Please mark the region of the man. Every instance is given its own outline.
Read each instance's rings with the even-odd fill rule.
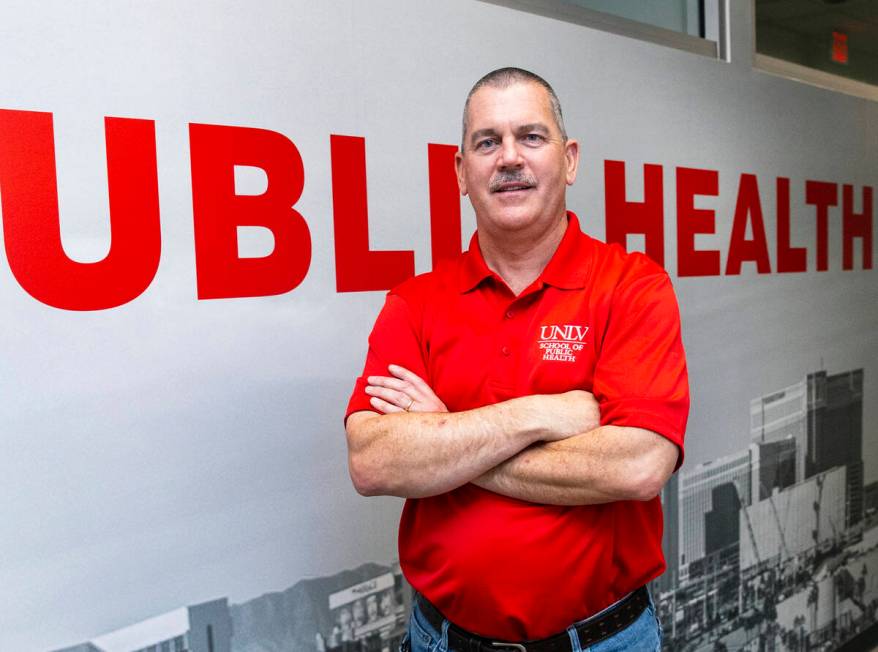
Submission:
[[[350,473],[356,489],[364,495],[386,494],[407,497],[400,525],[400,564],[417,594],[405,646],[413,650],[575,650],[660,649],[660,630],[645,584],[665,570],[661,549],[662,516],[658,492],[681,461],[689,397],[677,306],[667,274],[641,254],[628,254],[583,235],[576,217],[565,209],[566,186],[574,183],[579,157],[579,143],[567,138],[557,96],[542,78],[518,68],[490,72],[472,88],[464,109],[462,146],[456,160],[460,190],[472,200],[478,227],[466,254],[391,291],[373,329],[364,373],[355,386],[346,417]]]

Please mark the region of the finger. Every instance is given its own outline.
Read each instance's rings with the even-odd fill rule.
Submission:
[[[412,389],[411,384],[407,382],[394,377],[378,376],[369,376],[367,379],[368,385],[384,387],[407,393],[407,390]]]
[[[420,388],[407,381],[392,377],[380,376],[371,376],[367,379],[370,385],[384,387],[396,390],[416,402],[429,403],[437,399],[429,387],[422,383],[423,389]],[[400,405],[404,405],[401,398],[397,403]]]
[[[371,396],[377,397],[389,403],[402,407],[407,405],[414,399],[403,392],[401,392],[388,388],[373,386],[367,386],[365,392]]]
[[[387,367],[392,375],[404,381],[409,383],[414,387],[423,392],[428,392],[432,394],[432,390],[426,382],[419,376],[413,372],[398,365],[392,364]]]
[[[384,414],[401,412],[405,411],[401,408],[376,397],[372,397],[370,400],[370,404],[379,411]]]
[[[425,404],[431,404],[435,403],[441,406],[443,412],[446,409],[444,405],[430,386],[421,378],[416,374],[398,365],[389,365],[389,370],[400,378],[401,382],[407,383],[412,389],[404,389],[408,395]]]

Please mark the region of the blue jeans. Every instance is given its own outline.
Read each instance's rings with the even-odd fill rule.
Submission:
[[[586,648],[581,648],[575,628],[576,622],[567,629],[571,642],[572,652],[661,652],[662,633],[660,624],[656,615],[654,604],[650,595],[649,605],[637,619],[627,627],[608,638]],[[400,647],[403,652],[467,652],[448,649],[447,632],[449,624],[447,620],[443,622],[442,631],[437,631],[428,622],[415,601],[413,605],[407,632]]]

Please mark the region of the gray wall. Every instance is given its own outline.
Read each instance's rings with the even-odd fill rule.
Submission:
[[[693,390],[686,465],[710,460],[748,446],[750,400],[799,381],[810,371],[864,368],[864,482],[878,481],[878,328],[875,270],[841,271],[841,211],[830,213],[830,272],[814,272],[815,213],[803,200],[808,179],[878,186],[878,104],[753,71],[741,51],[728,63],[471,0],[268,2],[39,3],[5,2],[0,10],[0,108],[54,112],[63,245],[75,260],[99,261],[109,246],[103,116],[139,117],[156,120],[163,258],[149,290],[129,304],[106,311],[76,313],[43,306],[24,292],[0,260],[0,424],[0,475],[4,480],[0,535],[0,649],[38,650],[72,644],[176,607],[224,596],[237,603],[308,577],[394,558],[399,500],[358,498],[348,482],[341,416],[384,292],[336,293],[329,134],[366,137],[371,240],[374,249],[413,249],[418,272],[430,269],[426,143],[457,143],[462,101],[472,82],[492,68],[515,64],[537,71],[554,84],[564,106],[568,131],[582,142],[583,160],[568,202],[591,235],[604,237],[604,160],[625,160],[629,199],[640,197],[644,162],[664,165],[666,262],[679,294]],[[273,297],[199,301],[196,296],[188,133],[189,122],[256,127],[280,132],[296,144],[305,165],[305,189],[295,208],[308,220],[313,260],[306,280],[291,293]],[[716,209],[716,235],[698,236],[697,246],[726,253],[740,174],[757,174],[774,271],[774,177],[791,177],[793,243],[809,248],[807,273],[758,275],[750,263],[739,276],[676,278],[675,171],[677,165],[719,170],[720,196],[699,199],[699,206]],[[267,240],[257,232],[241,249],[264,249]],[[474,227],[470,207],[464,204],[464,242]],[[240,188],[258,188],[258,174]]]

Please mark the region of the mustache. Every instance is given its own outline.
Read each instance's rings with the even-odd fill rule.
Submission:
[[[498,191],[504,184],[511,183],[518,183],[532,187],[537,185],[537,181],[534,177],[519,171],[511,171],[509,172],[501,172],[490,180],[489,185],[489,189],[492,193]]]

